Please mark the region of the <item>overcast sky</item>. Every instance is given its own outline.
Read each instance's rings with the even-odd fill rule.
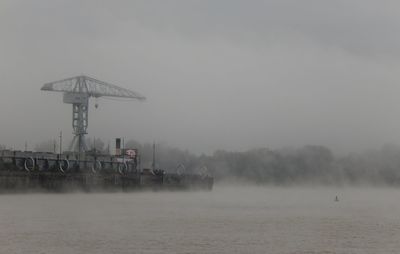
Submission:
[[[218,149],[241,151],[256,147],[280,148],[290,146],[298,147],[309,144],[324,145],[339,153],[379,147],[386,143],[400,144],[400,1],[345,0],[285,1],[186,0],[100,1],[42,0],[32,1],[0,0],[0,119],[0,143],[12,147],[22,149],[26,140],[32,149],[37,142],[55,137],[61,129],[68,140],[72,137],[71,116],[72,107],[62,103],[62,94],[39,91],[43,83],[81,74],[85,74],[138,92],[148,97],[146,102],[127,102],[99,99],[99,108],[90,107],[89,134],[111,142],[116,137],[122,136],[144,142],[166,142],[170,145],[200,153],[211,153]]]

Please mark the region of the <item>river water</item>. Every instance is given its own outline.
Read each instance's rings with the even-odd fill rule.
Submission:
[[[211,192],[164,192],[43,194],[22,194],[0,195],[0,253],[173,253],[365,253],[400,253],[400,190],[379,188],[269,188],[247,187],[217,187]],[[335,196],[339,197],[339,202],[334,202]]]

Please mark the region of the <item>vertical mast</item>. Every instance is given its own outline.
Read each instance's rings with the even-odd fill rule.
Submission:
[[[155,156],[156,150],[156,146],[154,141],[153,144],[153,153],[152,166],[152,170],[154,171],[156,167],[156,154]]]

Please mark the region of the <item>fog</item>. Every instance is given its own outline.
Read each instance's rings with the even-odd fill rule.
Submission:
[[[152,162],[152,144],[156,144],[156,167],[174,174],[181,163],[186,173],[201,173],[213,175],[215,182],[213,191],[172,191],[100,192],[84,193],[74,189],[62,194],[42,192],[0,195],[0,252],[9,253],[317,253],[397,253],[400,248],[399,194],[400,178],[400,104],[399,100],[400,34],[400,1],[346,0],[253,0],[249,1],[229,0],[115,0],[35,0],[0,0],[0,149],[59,151],[58,137],[62,131],[63,145],[62,150],[66,150],[72,137],[72,107],[62,103],[62,94],[39,91],[44,83],[84,74],[135,91],[147,97],[145,102],[107,98],[91,99],[87,143],[98,154],[113,154],[115,138],[124,138],[125,147],[139,149],[141,168],[150,167]]]
[[[399,221],[398,216],[400,209],[397,199],[400,192],[396,189],[308,188],[292,188],[218,187],[212,192],[160,192],[96,194],[64,194],[0,195],[0,243],[5,253],[192,253],[395,253],[399,247]],[[340,202],[334,202],[335,195],[339,196]]]
[[[243,152],[255,148],[265,147],[272,149],[310,145],[322,145],[341,155],[380,147],[387,143],[400,144],[400,114],[398,76],[400,49],[400,38],[397,33],[400,23],[398,1],[225,1],[49,1],[5,1],[0,1],[0,72],[1,80],[0,107],[0,144],[22,150],[26,141],[31,151],[37,144],[57,137],[62,130],[66,141],[72,139],[71,106],[62,103],[61,94],[41,92],[40,87],[47,82],[84,74],[139,92],[147,97],[147,102],[124,102],[99,99],[99,108],[90,107],[89,124],[89,136],[101,138],[107,143],[118,137],[137,140],[142,143],[155,141],[195,153],[211,155],[218,150]]]

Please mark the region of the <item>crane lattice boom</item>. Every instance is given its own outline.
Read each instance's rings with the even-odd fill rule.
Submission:
[[[130,90],[113,85],[106,82],[102,81],[86,76],[78,76],[74,77],[52,82],[46,83],[40,90],[49,91],[61,92],[74,93],[84,93],[91,97],[103,97],[101,96],[113,97],[132,98],[134,99],[145,100],[145,97],[137,93]],[[80,88],[80,84],[84,85]]]

